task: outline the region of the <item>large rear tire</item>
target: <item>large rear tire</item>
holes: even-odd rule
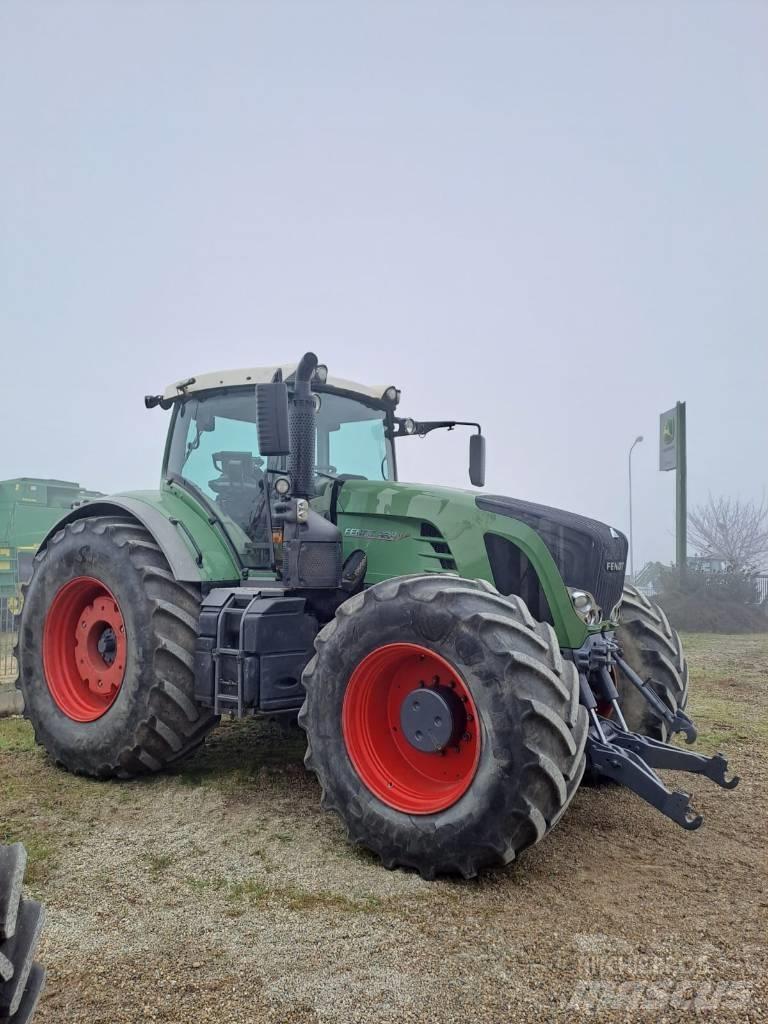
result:
[[[26,850],[18,843],[10,846],[0,846],[0,1020],[9,1024],[26,1024],[33,1017],[44,983],[45,971],[34,959],[39,942],[45,917],[43,907],[36,901],[22,898],[22,884],[26,861]]]
[[[303,674],[307,696],[298,720],[309,736],[305,762],[320,781],[323,805],[341,816],[352,842],[373,850],[387,867],[414,867],[425,879],[443,873],[473,877],[483,868],[507,863],[553,828],[571,801],[584,771],[587,716],[580,704],[575,665],[563,659],[552,627],[534,621],[522,599],[502,596],[487,583],[440,575],[400,577],[380,583],[347,600],[315,640],[316,654]],[[439,708],[441,698],[460,724],[443,752],[413,746],[422,742],[418,731],[407,741],[406,709],[422,704]]]
[[[74,772],[97,777],[126,777],[157,771],[197,747],[218,719],[194,702],[194,650],[201,596],[194,587],[176,581],[160,548],[141,525],[130,518],[92,517],[64,526],[36,556],[21,615],[18,648],[19,684],[36,739],[60,765]]]
[[[620,610],[617,638],[624,651],[626,661],[644,679],[653,679],[652,687],[673,712],[686,709],[688,698],[688,667],[679,635],[671,626],[663,609],[631,585],[625,585]],[[634,686],[620,675],[618,688],[623,712],[628,726],[631,730],[665,742],[670,738],[667,725],[652,712],[651,708]]]

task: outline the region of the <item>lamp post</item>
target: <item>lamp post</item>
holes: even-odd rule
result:
[[[639,443],[643,441],[643,435],[638,435],[630,447],[628,457],[629,481],[629,543],[630,565],[630,579],[633,584],[634,582],[633,534],[633,517],[632,494],[632,453],[635,446]]]

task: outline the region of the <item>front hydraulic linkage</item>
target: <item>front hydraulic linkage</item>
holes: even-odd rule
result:
[[[665,768],[703,775],[724,789],[733,789],[739,782],[739,776],[726,780],[727,762],[721,753],[707,757],[619,728],[612,723],[595,715],[587,742],[587,756],[594,770],[624,785],[685,829],[695,830],[703,823],[703,817],[690,808],[690,793],[669,790],[653,768]]]
[[[621,657],[618,646],[611,636],[594,637],[573,655],[579,673],[580,701],[587,709],[590,719],[587,747],[588,760],[594,772],[624,785],[685,829],[698,829],[704,819],[690,807],[690,793],[670,790],[656,772],[656,768],[683,771],[704,776],[725,789],[733,789],[739,782],[738,775],[726,780],[727,762],[721,753],[708,757],[629,731],[623,715],[611,668],[615,664],[642,694],[658,717],[665,721],[671,732],[683,732],[689,744],[697,738],[695,726],[684,712],[672,712],[654,690],[649,681],[644,682]],[[609,707],[614,719],[610,721],[599,713],[598,708]]]
[[[652,680],[644,681],[628,664],[618,653],[618,649],[612,652],[613,659],[629,682],[639,690],[655,714],[666,723],[671,733],[683,732],[687,743],[691,744],[697,739],[697,731],[695,725],[691,720],[682,710],[672,711],[657,694],[650,684]]]

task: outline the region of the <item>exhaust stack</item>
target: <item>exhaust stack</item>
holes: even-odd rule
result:
[[[315,403],[311,388],[312,377],[318,364],[316,354],[309,352],[302,357],[295,372],[293,394],[289,418],[290,448],[288,466],[293,495],[281,511],[283,526],[283,560],[281,578],[289,591],[338,590],[341,580],[342,544],[338,528],[309,506],[309,501],[315,494],[314,478],[316,434]]]
[[[309,351],[301,359],[295,372],[295,382],[293,398],[290,410],[289,431],[290,441],[289,472],[292,482],[294,497],[308,499],[314,495],[314,471],[316,436],[315,417],[315,405],[311,387],[312,378],[318,363],[317,355]]]

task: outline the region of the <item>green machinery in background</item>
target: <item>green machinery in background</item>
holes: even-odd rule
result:
[[[14,617],[21,609],[21,587],[31,576],[34,555],[39,545],[51,528],[63,514],[85,500],[101,496],[101,492],[85,490],[79,483],[55,479],[20,477],[0,482],[0,688],[12,680],[16,672],[15,660],[13,656],[14,630]],[[20,699],[14,692],[10,695],[0,692],[0,714],[22,710]]]
[[[64,511],[89,498],[100,496],[100,492],[85,490],[79,483],[54,479],[22,477],[0,482],[0,598],[9,601],[12,612],[18,598],[19,586],[31,576],[33,556],[40,542]]]

